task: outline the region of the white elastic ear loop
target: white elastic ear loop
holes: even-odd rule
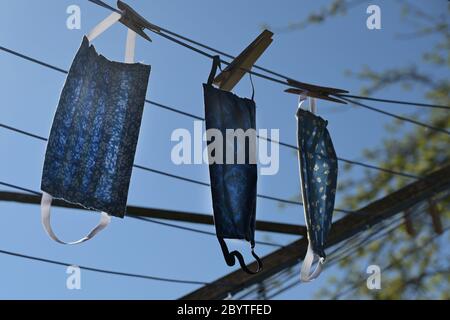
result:
[[[310,111],[314,114],[318,113],[317,112],[316,99],[312,97],[309,98],[309,103]]]
[[[51,226],[50,219],[51,214],[50,213],[51,204],[53,199],[52,196],[44,192],[43,193],[41,203],[41,221],[44,228],[48,235],[55,241],[61,244],[72,245],[79,244],[88,240],[92,238],[101,231],[107,227],[111,220],[110,216],[106,212],[101,212],[100,223],[90,231],[88,235],[76,241],[72,242],[65,242],[59,239],[53,231]]]
[[[309,242],[307,252],[303,261],[302,268],[301,266],[300,278],[302,282],[309,282],[317,278],[320,274],[323,268],[324,260],[324,258],[318,257],[313,251],[311,244]],[[310,275],[310,273],[314,259],[316,256],[320,259],[319,260],[315,269]]]
[[[90,43],[92,41],[101,34],[109,28],[115,23],[120,20],[122,16],[118,13],[114,12],[92,29],[86,36]]]
[[[304,103],[307,99],[307,95],[303,93],[299,95],[298,100],[298,108],[302,108],[302,107]]]
[[[135,51],[136,42],[136,38],[137,34],[133,31],[134,30],[128,29],[127,36],[125,54],[125,63],[134,63]]]

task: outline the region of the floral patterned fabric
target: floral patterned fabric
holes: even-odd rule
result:
[[[326,129],[327,121],[317,116],[312,113],[299,108],[297,113],[298,125],[298,139],[300,167],[300,173],[302,185],[302,194],[304,203],[305,219],[308,231],[308,237],[314,253],[323,258],[325,258],[324,248],[326,243],[326,239],[331,226],[336,190],[338,168],[336,155],[328,130]]]
[[[118,217],[125,216],[128,191],[139,132],[150,71],[150,66],[141,64],[128,64],[110,61],[98,53],[90,43],[85,36],[82,43],[74,59],[61,94],[47,145],[41,185],[41,189],[55,198],[60,198],[72,203],[77,203],[87,208],[105,212]]]

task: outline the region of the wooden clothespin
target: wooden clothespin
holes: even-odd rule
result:
[[[146,40],[151,42],[150,37],[143,31],[146,29],[152,30],[160,33],[160,29],[146,20],[127,4],[119,0],[117,4],[118,9],[101,22],[90,32],[86,35],[90,43],[93,40],[117,22],[120,22],[128,28],[125,55],[125,62],[130,63],[134,63],[134,55],[136,38],[136,34],[138,34]]]
[[[285,92],[299,95],[304,94],[310,97],[320,99],[331,101],[344,104],[347,104],[347,102],[330,96],[328,95],[348,93],[348,91],[340,89],[328,87],[324,87],[310,84],[297,81],[296,80],[288,79],[287,81],[289,85],[290,85],[296,88],[290,88],[285,90]]]
[[[119,0],[117,3],[117,6],[122,13],[121,18],[119,21],[127,27],[135,32],[145,39],[151,41],[150,37],[143,31],[146,29],[151,30],[159,33],[161,31],[159,27],[151,23],[136,12],[135,10],[125,3]]]
[[[242,78],[246,72],[250,71],[257,60],[273,41],[272,37],[273,33],[267,30],[265,30],[237,57],[215,78],[213,83],[219,86],[220,89],[227,91],[231,91]]]

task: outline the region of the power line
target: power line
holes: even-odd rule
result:
[[[371,233],[361,241],[349,248],[348,248],[343,252],[338,255],[342,256],[338,259],[330,259],[331,261],[326,265],[329,267],[345,259],[354,254],[357,250],[365,245],[379,240],[398,230],[399,227],[403,225],[402,221],[404,217],[400,215],[400,219],[395,219],[395,221],[388,221],[382,225],[378,226],[377,230]],[[278,290],[274,293],[267,297],[271,299],[288,290],[302,283],[299,279],[294,279],[291,283]],[[401,222],[387,230],[385,230],[386,225],[391,225],[399,220]],[[329,255],[335,255],[337,251],[342,247],[347,246],[347,243],[337,248],[339,249],[334,251]],[[424,212],[416,213],[410,212],[406,214],[411,216],[415,214],[419,215]],[[379,234],[381,231],[385,231],[383,234]],[[360,237],[360,234],[355,237]],[[353,239],[349,239],[350,242]],[[374,237],[378,235],[375,239]]]
[[[41,196],[43,195],[39,192],[29,189],[15,185],[1,181],[0,180],[0,185],[2,185],[10,188],[19,190],[27,192],[36,195]]]
[[[155,219],[144,217],[134,216],[132,215],[128,217],[135,219],[148,222],[182,230],[194,232],[196,233],[208,235],[216,237],[215,233],[194,228],[182,226],[175,224],[159,221]],[[39,196],[43,196],[40,192],[22,187],[2,181],[0,181],[0,185],[2,185],[10,188],[19,190],[27,192]],[[280,244],[270,242],[262,241],[257,241],[254,242],[257,244],[269,246],[274,247],[283,248],[284,246]]]
[[[380,237],[373,239],[376,236],[382,231],[386,231],[386,227],[391,227],[389,230],[380,236],[383,237],[397,230],[403,223],[401,222],[392,227],[396,222],[403,220],[404,216],[400,216],[400,219],[391,219],[376,226],[375,230],[372,230],[363,240],[359,241],[363,234],[358,234],[352,237],[339,246],[338,248],[326,255],[332,258],[327,258],[326,268],[329,268],[342,260],[350,256],[360,248],[364,246],[366,243],[378,240]],[[293,282],[276,290],[276,292],[269,295],[267,299],[270,299],[302,283],[301,282],[296,271],[292,275],[289,267],[265,281],[269,281],[266,285],[266,290],[271,290],[272,288],[276,288],[278,283],[285,283],[294,278],[295,278]],[[247,292],[235,299],[242,299],[247,297],[256,292],[258,290],[257,286],[252,288],[249,288]],[[349,246],[351,242],[358,242],[350,247]],[[416,212],[410,212],[406,215],[412,215]],[[333,257],[339,255],[339,259]],[[285,277],[284,274],[288,274]]]
[[[160,277],[145,275],[114,271],[85,266],[77,265],[80,269],[99,273],[115,275],[135,278],[158,281],[173,283],[185,284],[204,285],[208,284],[208,282],[201,281],[185,280],[170,278]],[[0,253],[7,255],[26,259],[56,265],[68,267],[74,265],[70,263],[53,260],[23,254],[4,250],[0,249]]]
[[[388,220],[379,224],[367,231],[368,235],[364,237],[364,233],[355,235],[345,241],[327,255],[332,258],[327,258],[326,266],[328,268],[351,256],[361,248],[368,244],[379,240],[397,231],[404,224],[403,220],[407,218],[416,218],[426,213],[426,202],[416,205],[415,205],[413,210],[408,210],[408,212],[402,215],[401,212],[393,216]],[[271,281],[265,284],[265,289],[269,291],[277,287],[277,283],[288,283],[292,278],[296,278],[291,283],[284,286],[268,296],[267,299],[271,299],[276,296],[300,284],[297,273],[292,273],[289,268],[287,268],[267,280]],[[245,298],[258,291],[259,290],[254,284],[253,287],[249,287],[246,292],[243,290],[244,293],[236,297],[237,300]],[[438,197],[442,199],[446,196],[445,195]]]
[[[407,178],[416,179],[420,179],[423,177],[409,173],[402,172],[369,164],[358,161],[348,159],[340,157],[337,157],[338,160],[352,165],[355,165],[371,169],[380,171],[394,175],[402,176]],[[299,150],[297,146],[290,144],[282,142],[272,140],[272,139],[265,137],[258,136],[258,138],[266,140],[270,142],[272,141],[281,145],[288,148],[295,150]]]
[[[421,215],[425,214],[426,210],[422,208],[421,210],[413,210],[405,214],[406,215],[401,215],[395,219],[395,218],[388,221],[382,225],[378,226],[377,230],[371,233],[361,241],[349,248],[347,245],[351,239],[337,249],[333,251],[330,255],[335,255],[341,248],[347,246],[346,250],[338,255],[342,256],[338,259],[330,259],[331,261],[327,264],[330,266],[336,264],[354,254],[357,250],[365,245],[379,240],[391,234],[396,231],[404,224],[403,221],[406,217],[411,216],[416,216],[416,218]],[[292,283],[281,289],[276,293],[269,297],[272,298],[293,287],[301,283],[301,282],[297,280]],[[338,297],[346,294],[350,292],[356,288],[355,286],[351,286],[351,287],[338,295]],[[442,234],[438,234],[431,238],[430,242],[441,235]],[[390,226],[394,225],[395,226],[385,231],[386,226]],[[392,267],[392,264],[383,269],[385,271]],[[360,235],[356,235],[355,238],[362,236]],[[444,232],[448,230],[450,228],[446,228]],[[384,233],[379,234],[382,230]]]
[[[360,102],[343,97],[339,97],[343,100],[355,105],[368,109],[381,114],[387,115],[396,119],[414,124],[418,126],[421,126],[434,131],[445,133],[449,135],[450,135],[450,131],[449,131],[445,129],[429,125],[425,123],[412,119],[402,116],[394,114],[390,112],[369,106]]]
[[[227,53],[192,39],[159,26],[152,24],[158,27],[161,32],[150,29],[148,30],[157,34],[199,53],[209,58],[213,58],[213,55],[208,54],[171,37],[167,37],[170,35],[188,42],[202,48],[234,60],[236,57]],[[450,106],[446,106],[434,104],[430,104],[406,101],[390,99],[376,98],[361,96],[346,94],[337,94],[337,96],[351,98],[381,102],[386,103],[415,106],[431,108],[450,109]],[[257,69],[286,80],[291,80],[292,78],[266,68],[254,64],[253,68]],[[120,14],[122,14],[122,11],[116,9],[102,1],[96,0],[87,0],[93,3]],[[250,69],[245,71],[252,74],[281,84],[288,85],[288,83],[271,78],[265,76],[251,71]],[[228,62],[222,60],[220,61],[228,66]],[[169,34],[167,36],[163,33]]]
[[[179,180],[195,184],[207,187],[210,187],[210,184],[199,180],[184,177],[159,170],[137,164],[132,164],[135,168],[149,172],[155,173],[161,175]],[[257,194],[257,197],[268,200],[275,201],[288,204],[292,204],[296,205],[303,206],[303,203],[299,201],[290,200],[276,197],[262,194]],[[30,137],[44,141],[47,141],[47,139],[43,137],[32,134],[25,131],[8,126],[0,123],[0,127],[2,127],[15,132],[23,134]],[[353,213],[352,211],[343,209],[334,209],[334,211],[349,214]]]
[[[375,230],[361,240],[358,238],[362,238],[362,235],[357,235],[353,242],[357,242],[350,246],[349,247],[350,241],[346,246],[342,246],[333,251],[329,256],[334,256],[329,260],[329,265],[333,265],[338,263],[352,255],[365,245],[379,240],[393,233],[399,229],[404,224],[403,220],[408,216],[417,218],[419,216],[424,213],[419,211],[420,212],[409,212],[404,215],[399,214],[400,216],[394,219],[389,220],[383,224],[382,224]],[[344,251],[342,249],[345,247]],[[380,232],[385,231],[382,233]]]
[[[377,98],[360,96],[347,94],[339,94],[338,96],[342,98],[351,98],[356,99],[373,101],[387,103],[413,106],[429,108],[446,109],[450,109],[450,106],[439,105],[414,102],[406,101],[402,101],[390,99]]]
[[[196,233],[212,236],[216,237],[217,235],[213,232],[206,231],[188,227],[173,224],[165,222],[154,220],[156,219],[141,217],[132,217],[139,220],[146,221],[170,227],[175,228],[182,230],[189,231]],[[270,242],[260,241],[255,241],[256,244],[264,245],[268,246],[281,248],[285,246],[278,244]]]
[[[381,171],[392,174],[409,178],[416,179],[420,179],[421,177],[410,173],[406,173],[393,170],[376,166],[369,164],[340,157],[338,157],[338,160],[344,162],[354,165],[361,166],[370,169]],[[67,75],[68,71],[38,60],[6,48],[0,46],[0,49],[24,59],[63,73]],[[204,121],[204,118],[178,109],[173,107],[168,106],[157,102],[146,99],[145,102],[154,106],[186,116],[198,120]],[[257,137],[268,141],[272,141],[286,147],[296,150],[299,148],[294,145],[278,141],[274,141],[268,138],[259,136]]]
[[[48,64],[39,60],[33,58],[29,56],[24,55],[16,51],[14,51],[5,47],[1,46],[0,47],[1,50],[9,53],[29,61],[40,65],[54,70],[62,73],[66,74],[69,72],[65,70],[57,67],[53,65]]]
[[[350,286],[345,290],[337,294],[335,298],[338,299],[343,296],[357,289],[359,284],[362,284],[366,282],[366,278],[360,281],[362,282],[358,282]],[[450,229],[448,226],[447,228],[445,228],[441,234],[436,234],[429,238],[427,242],[423,244],[422,244],[420,248],[422,249],[433,243],[433,241],[440,237],[441,236]],[[392,262],[380,269],[385,272],[388,270],[392,269],[393,267],[402,263],[402,259],[398,259],[396,262]],[[416,252],[419,248],[411,248],[410,250],[405,253],[403,253],[402,258],[409,256]]]
[[[333,223],[333,225],[328,236],[327,242],[329,246],[335,245],[389,218],[394,215],[428,199],[448,190],[450,183],[450,166],[446,166],[428,175],[423,179],[412,183],[400,189],[357,210],[362,215],[349,215]],[[182,297],[181,299],[220,299],[226,297],[229,293],[233,294],[240,291],[250,285],[268,278],[279,272],[280,270],[297,264],[307,250],[308,242],[304,237],[288,245],[283,249],[275,251],[264,258],[266,268],[257,275],[249,278],[244,278],[240,271],[236,271],[215,280],[211,284]],[[234,285],[229,285],[221,286],[222,282],[232,283]],[[279,268],[277,266],[284,266]]]

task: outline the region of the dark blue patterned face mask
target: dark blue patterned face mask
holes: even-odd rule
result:
[[[41,206],[43,225],[50,236],[57,242],[65,243],[57,238],[50,226],[50,205],[53,197],[81,205],[86,208],[101,211],[102,215],[100,223],[89,235],[77,241],[68,244],[80,243],[92,237],[109,223],[109,215],[121,217],[125,214],[128,190],[140,127],[150,70],[150,66],[139,64],[128,64],[110,61],[97,53],[94,47],[89,45],[88,39],[84,37],[82,44],[74,59],[62,91],[50,134],[46,152],[41,185],[43,196]]]
[[[249,141],[245,148],[245,164],[227,164],[211,163],[211,158],[209,167],[216,233],[227,265],[234,266],[236,257],[243,271],[252,274],[259,272],[262,268],[262,264],[259,258],[254,252],[255,240],[254,241],[256,214],[257,165],[250,163],[249,159],[252,148]],[[226,129],[241,129],[245,131],[249,129],[256,129],[255,118],[255,104],[253,100],[241,98],[229,92],[214,88],[212,82],[220,62],[219,58],[215,57],[212,70],[207,84],[204,84],[205,114],[206,130],[215,129],[220,131],[225,141]],[[237,250],[230,253],[223,238],[234,239],[244,239],[251,243],[252,253],[258,264],[257,271],[252,271],[247,268],[241,254]],[[222,152],[223,159],[227,159],[225,143]],[[211,146],[212,141],[208,145],[209,154],[213,153]],[[234,158],[237,159],[237,148],[234,148]]]
[[[326,257],[324,250],[326,243],[326,239],[331,226],[335,198],[337,178],[337,158],[328,130],[326,129],[327,121],[315,115],[311,112],[299,108],[297,113],[298,125],[298,138],[300,171],[305,220],[308,232],[309,246],[301,270],[301,281],[310,281],[316,278],[320,273]],[[313,273],[309,274],[315,256],[319,259],[317,266]]]

